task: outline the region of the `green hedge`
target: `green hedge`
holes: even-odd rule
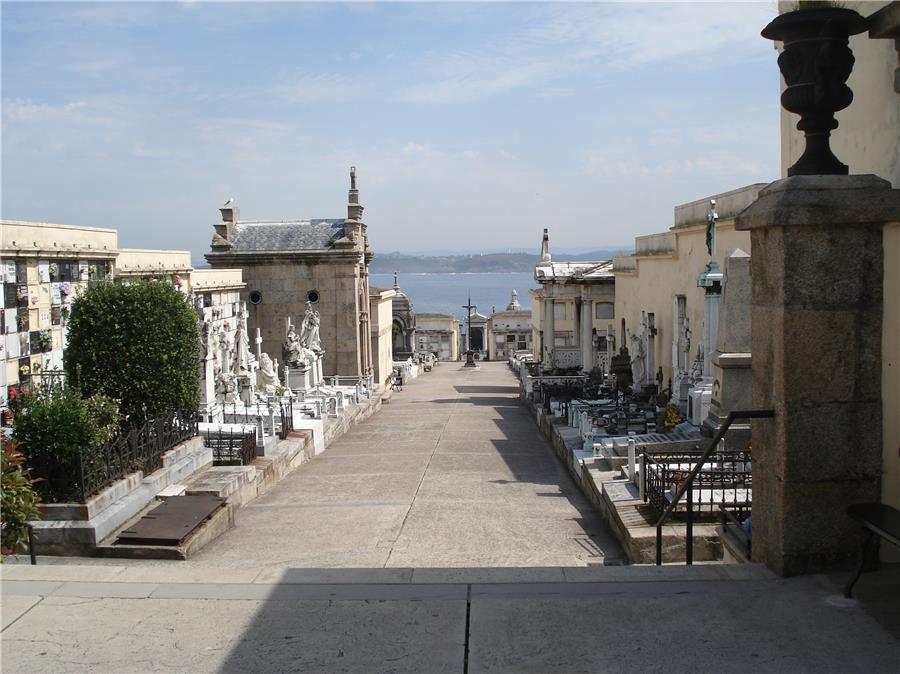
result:
[[[80,389],[84,397],[102,393],[119,401],[122,414],[137,416],[153,415],[175,409],[194,410],[198,408],[200,397],[200,343],[196,315],[187,296],[165,283],[145,283],[121,284],[110,282],[97,282],[74,300],[69,321],[69,338],[64,360],[68,384]]]
[[[88,464],[96,458],[103,444],[112,439],[119,425],[117,406],[110,398],[99,394],[89,398],[83,398],[77,389],[71,387],[64,390],[27,392],[16,397],[14,406],[15,410],[14,440],[37,480],[33,486],[44,500],[50,502],[80,501],[78,454],[80,454]]]

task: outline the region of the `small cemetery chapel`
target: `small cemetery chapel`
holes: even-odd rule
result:
[[[241,268],[245,285],[240,297],[248,303],[248,330],[261,338],[261,351],[271,354],[280,353],[290,326],[301,323],[309,302],[319,314],[324,374],[353,376],[372,374],[372,360],[369,318],[369,292],[368,267],[374,255],[369,248],[356,182],[356,168],[351,166],[347,216],[343,219],[241,220],[238,205],[231,198],[221,209],[221,222],[215,224],[211,248],[206,258],[213,268]]]

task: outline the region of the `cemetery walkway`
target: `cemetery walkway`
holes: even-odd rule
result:
[[[502,364],[486,364],[474,373],[445,364],[413,382],[387,406],[242,511],[236,527],[190,561],[41,558],[35,567],[25,559],[1,566],[2,672],[411,672],[816,672],[896,672],[900,654],[899,567],[864,575],[856,588],[858,599],[845,600],[840,593],[847,574],[777,579],[758,565],[599,566],[604,556],[618,555],[617,548],[516,399],[515,381]]]
[[[457,363],[443,363],[412,381],[377,413],[336,440],[324,452],[281,481],[276,487],[238,512],[236,527],[196,555],[196,563],[266,567],[492,567],[583,566],[622,556],[618,544],[575,485],[518,398],[517,381],[505,363],[483,363],[478,370],[461,368]]]

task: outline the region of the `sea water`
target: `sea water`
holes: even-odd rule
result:
[[[531,272],[473,273],[420,273],[406,272],[399,275],[399,287],[410,299],[416,312],[425,313],[448,313],[462,320],[468,312],[463,308],[470,294],[472,304],[477,306],[477,312],[490,317],[493,307],[498,311],[505,310],[510,300],[511,291],[515,289],[518,294],[518,300],[523,309],[531,309],[531,300],[527,290],[538,287]],[[393,285],[393,274],[371,273],[370,286],[390,289]]]

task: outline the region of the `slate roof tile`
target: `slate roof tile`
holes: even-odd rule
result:
[[[231,240],[233,252],[248,251],[283,251],[332,249],[334,241],[344,236],[344,219],[314,219],[312,220],[277,221],[240,221],[236,223],[234,236]]]

